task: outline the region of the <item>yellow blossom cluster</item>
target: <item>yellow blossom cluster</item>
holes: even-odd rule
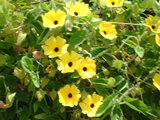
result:
[[[78,105],[79,100],[81,97],[80,91],[75,85],[69,86],[71,85],[66,85],[58,91],[59,101],[64,106],[73,107]],[[80,108],[81,106],[82,112],[82,113],[87,114],[88,117],[94,117],[96,116],[96,112],[99,107],[102,103],[103,97],[98,95],[95,93],[93,93],[91,97],[91,95],[87,95],[87,97],[79,103]]]
[[[57,69],[63,73],[71,73],[75,71],[77,71],[81,77],[83,79],[87,79],[92,77],[96,75],[96,66],[95,61],[88,57],[83,57],[79,54],[74,51],[68,52],[67,50],[69,46],[70,45],[66,43],[66,39],[63,38],[59,36],[54,37],[54,35],[47,40],[45,41],[45,45],[42,45],[43,51],[44,49],[44,54],[48,56],[50,58],[54,58],[59,57],[56,60],[57,65]],[[103,97],[98,95],[94,92],[92,96],[90,95],[89,95],[79,103],[81,97],[80,90],[74,85],[66,85],[58,91],[59,101],[63,106],[73,107],[78,105],[78,102],[81,109],[82,109],[82,113],[87,114],[88,117],[94,117],[96,116],[96,112],[99,107],[102,103]],[[65,25],[65,22],[68,14],[69,15],[75,17],[82,17],[91,14],[91,12],[89,8],[89,5],[84,3],[85,2],[76,2],[78,1],[72,2],[70,1],[66,3],[65,11],[66,9],[67,14],[63,11],[60,9],[56,10],[56,11],[52,9],[47,13],[46,13],[42,16],[43,26],[48,28],[52,28],[61,27]],[[117,36],[117,32],[115,27],[116,26],[108,22],[104,21],[99,24],[99,32],[103,37],[111,40],[116,38]],[[110,1],[105,1],[106,5],[106,6],[113,7],[117,7],[122,6],[123,2],[123,0],[108,0]],[[51,64],[46,68],[46,72],[49,73],[50,69],[50,68],[54,66]]]
[[[59,9],[57,11],[53,10],[51,10],[47,13],[42,16],[43,23],[44,27],[53,28],[59,27],[64,25],[65,23],[66,15],[67,17],[66,13]],[[91,12],[89,9],[89,5],[84,3],[85,2],[76,2],[78,1],[73,2],[69,1],[66,5],[67,7],[65,8],[68,14],[75,17],[79,17],[86,16],[92,13]],[[103,37],[111,40],[117,37],[117,32],[115,28],[115,25],[112,25],[111,23],[104,21],[100,23],[99,28],[99,32]],[[123,0],[110,0],[108,3],[106,0],[106,5],[108,5],[110,4],[115,7],[118,6],[122,6],[123,2]],[[67,45],[64,47],[67,48]],[[113,5],[111,4],[116,3]],[[53,39],[52,37],[51,39]]]
[[[96,75],[96,68],[95,61],[88,57],[85,58],[80,56],[79,54],[74,51],[68,52],[67,49],[69,45],[70,44],[66,44],[66,40],[65,39],[60,37],[60,36],[55,37],[51,36],[45,43],[46,44],[41,46],[44,50],[44,54],[49,56],[49,58],[59,57],[59,59],[55,61],[58,65],[58,67],[57,69],[63,73],[75,72],[73,71],[77,70],[82,79],[90,78]],[[63,26],[65,23],[66,15],[67,14],[59,9],[57,11],[53,10],[50,11],[42,16],[43,23],[44,27],[53,28],[60,26]],[[68,11],[66,12],[72,16],[78,17],[82,16],[86,16],[91,13],[89,9],[89,5],[84,3],[85,2],[71,2],[71,1],[67,3],[67,7],[65,9]],[[111,40],[117,37],[117,33],[115,27],[116,26],[111,24],[111,23],[104,21],[100,23],[99,28],[99,32],[103,37]]]
[[[56,11],[52,9],[53,10],[51,10],[47,13],[42,16],[43,23],[44,27],[53,28],[55,28],[59,26],[63,26],[65,23],[66,16],[67,16],[65,12],[59,9]],[[67,7],[64,9],[66,9],[68,14],[72,16],[78,17],[85,16],[89,15],[91,13],[89,9],[89,5],[84,3],[85,2],[71,2],[71,1],[67,3]]]
[[[52,36],[52,37],[48,39],[45,43],[45,45],[42,45],[42,47],[44,50],[44,54],[49,56],[51,58],[59,57],[60,58],[56,60],[57,65],[58,63],[58,67],[57,69],[63,73],[70,73],[75,71],[76,70],[82,78],[83,79],[90,78],[96,75],[96,66],[95,61],[88,57],[84,58],[83,56],[82,58],[80,54],[79,54],[74,51],[68,52],[67,49],[69,45],[70,44],[66,44],[66,40],[65,39],[58,36],[56,38]],[[46,71],[48,72],[49,67]]]
[[[63,73],[70,73],[76,71],[78,72],[82,79],[90,78],[96,75],[96,66],[95,61],[88,57],[83,57],[79,54],[74,51],[68,52],[67,49],[69,45],[70,44],[67,44],[65,39],[59,36],[55,37],[53,36],[49,38],[49,39],[45,41],[45,45],[42,45],[43,50],[45,55],[48,55],[49,58],[53,58],[57,57],[60,58],[56,60],[57,65],[58,65],[57,69]],[[80,90],[74,85],[66,85],[58,91],[59,101],[63,106],[73,107],[78,105],[78,103],[81,97]],[[83,100],[79,103],[79,105],[82,109],[82,113],[86,114],[90,117],[94,117],[96,116],[96,112],[99,107],[102,103],[103,97],[98,95],[95,92],[93,95],[89,95]],[[63,26],[65,23],[66,15],[67,14],[59,9],[57,11],[53,10],[50,11],[42,16],[43,23],[44,27],[53,28],[57,28],[55,27]],[[90,14],[89,5],[84,3],[85,2],[68,2],[65,9],[69,15],[77,17],[86,16]],[[106,38],[111,39],[115,38],[117,33],[115,29],[115,26],[109,23],[105,22],[104,22],[100,25],[99,30],[100,28],[100,34]],[[50,68],[54,65],[50,65],[46,68],[46,72],[49,72]],[[103,33],[106,32],[106,34]]]

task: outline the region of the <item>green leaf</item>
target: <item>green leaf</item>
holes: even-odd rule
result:
[[[34,113],[37,112],[37,111],[39,107],[39,102],[36,101],[33,105],[33,109]]]
[[[37,18],[41,15],[42,11],[40,8],[35,8],[37,9],[32,9],[28,11],[25,15],[27,17],[25,21],[24,20],[25,25],[26,23],[30,23],[35,20],[37,20]]]
[[[108,87],[114,87],[116,81],[115,78],[111,77],[109,78],[108,79],[108,84],[107,82]]]
[[[27,40],[30,46],[36,46],[37,38],[35,34],[31,29],[30,32],[26,37]]]
[[[92,57],[95,58],[101,55],[105,52],[106,48],[95,48],[95,49],[91,51]]]
[[[107,63],[108,64],[111,66],[112,65],[112,61],[115,59],[111,56],[106,54],[103,54],[103,57]]]
[[[144,55],[144,48],[143,48],[139,46],[138,45],[135,49],[135,53],[136,52],[138,56],[142,58]]]
[[[20,32],[19,31],[17,38],[17,40],[16,45],[19,46],[21,45],[24,40],[26,36],[26,33]]]
[[[48,77],[43,77],[41,80],[41,87],[44,88],[47,84],[48,86],[48,84],[50,80],[51,79],[46,78]]]
[[[119,69],[122,67],[124,62],[120,60],[113,60],[112,68],[113,67]]]
[[[105,86],[109,86],[107,85],[108,81],[109,80],[102,78],[97,78],[99,79],[95,79],[91,81],[93,84],[99,84]]]
[[[130,81],[124,80],[126,81],[122,81],[117,87],[117,89],[118,91],[123,93],[124,92],[128,90],[131,86],[131,85]]]
[[[143,67],[148,68],[152,68],[157,66],[158,65],[158,61],[153,59],[148,59],[144,61],[143,66]]]
[[[146,115],[146,114],[149,110],[146,104],[145,104],[141,101],[137,99],[132,98],[128,96],[125,98],[125,104],[127,105],[131,108],[145,115]]]
[[[35,71],[29,73],[31,77],[33,84],[34,82],[35,87],[39,88],[40,86],[39,78],[39,74],[34,72]]]
[[[54,89],[54,87],[50,93],[49,91],[49,96],[51,97],[52,101],[54,101],[57,95],[57,93]]]
[[[91,17],[91,22],[92,26],[96,29],[98,28],[100,23],[102,20],[101,18],[97,17],[96,18],[93,14]]]
[[[6,97],[6,104],[10,104],[8,105],[11,107],[13,103],[15,98],[16,92],[12,93],[8,93]]]
[[[155,9],[155,0],[144,0],[142,3],[142,7],[144,8],[151,9]]]
[[[114,94],[109,96],[108,95],[107,99],[105,99],[103,103],[98,109],[96,113],[96,116],[99,117],[105,113],[106,114],[108,114],[111,110],[112,107],[116,101],[116,100],[118,96]]]
[[[39,78],[39,74],[34,72],[34,67],[32,59],[26,56],[22,57],[22,60],[21,61],[23,69],[30,74],[32,81],[35,86],[35,87],[39,88],[40,86]]]
[[[20,69],[17,67],[15,67],[14,70],[13,75],[20,79],[22,83],[22,80],[26,77],[27,73],[24,69]]]
[[[6,24],[7,24],[7,20],[5,14],[1,13],[0,14],[0,26],[2,26]]]
[[[33,71],[34,70],[33,61],[31,60],[32,59],[26,56],[23,56],[21,61],[23,69],[27,72],[29,73]]]
[[[40,89],[41,90],[36,91],[36,96],[39,102],[41,102],[44,97],[46,93],[44,90]]]
[[[44,41],[43,40],[43,39],[48,32],[49,32],[49,28],[45,28],[47,29],[44,29],[42,33],[40,35],[39,39],[37,41],[38,44]]]
[[[46,116],[48,117],[43,120],[60,120],[64,119],[60,116],[62,116],[60,112],[56,113],[58,112],[54,113],[50,115]]]
[[[25,105],[21,108],[21,110],[19,114],[19,120],[30,120],[29,117],[31,114],[31,108]]]
[[[116,86],[123,82],[125,79],[123,76],[119,75],[115,77],[116,82],[115,85]]]
[[[50,114],[50,110],[49,107],[44,99],[39,103],[39,106],[43,111],[44,112],[48,114]]]
[[[13,44],[10,43],[5,41],[0,41],[0,48],[3,49],[7,49],[11,48]]]
[[[133,10],[131,9],[129,9],[125,11],[125,15],[124,18],[127,19],[130,17],[131,17],[132,13],[133,15]]]
[[[45,119],[48,115],[45,113],[42,113],[35,115],[34,118],[39,120],[40,119]]]
[[[134,48],[138,45],[136,43],[130,40],[124,40],[123,42],[127,45],[132,48]]]
[[[4,66],[6,63],[6,56],[1,54],[0,55],[0,66]]]
[[[105,96],[109,95],[109,91],[108,93],[107,88],[101,85],[95,85],[95,88],[98,94],[104,97],[107,97]]]
[[[69,46],[68,50],[70,51],[75,48],[79,45],[85,40],[86,33],[87,32],[83,30],[81,31],[76,31],[71,37],[68,42],[69,42]]]
[[[12,90],[16,90],[18,85],[18,81],[17,77],[16,77],[12,75],[7,75],[5,78],[5,83],[7,86],[8,87]]]
[[[41,34],[43,31],[43,26],[41,22],[36,20],[34,21],[32,21],[32,23],[35,28],[37,32],[37,33],[41,35]]]
[[[111,120],[123,120],[123,114],[121,109],[119,105],[117,104],[113,109],[111,113]]]

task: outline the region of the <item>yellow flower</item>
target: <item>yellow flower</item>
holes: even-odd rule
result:
[[[65,44],[66,42],[66,40],[58,36],[56,38],[52,36],[52,37],[48,39],[45,43],[47,45],[42,45],[43,50],[44,48],[44,53],[45,55],[49,55],[50,58],[53,58],[61,55],[65,53],[66,51],[67,53],[67,49],[69,45],[70,44]]]
[[[62,11],[59,9],[57,11],[53,10],[51,10],[47,13],[42,16],[43,23],[44,27],[53,28],[60,26],[63,26],[65,22],[66,17],[66,13]]]
[[[86,16],[90,14],[91,13],[89,9],[89,5],[84,3],[85,2],[76,2],[78,1],[72,2],[71,1],[67,3],[67,8],[66,9],[69,13],[71,16]]]
[[[160,74],[156,73],[154,76],[153,80],[153,84],[160,90]]]
[[[67,52],[58,58],[60,58],[60,60],[56,60],[56,62],[58,65],[58,70],[59,70],[63,73],[73,72],[77,69],[78,69],[80,62],[80,55],[77,53],[73,51],[70,53]]]
[[[123,5],[123,1],[125,0],[105,0],[105,2],[106,6],[111,7],[121,7]]]
[[[156,16],[153,17],[149,16],[149,17],[145,19],[146,23],[146,27],[147,25],[151,30],[151,31],[156,33],[160,33],[160,19]]]
[[[67,85],[66,86],[62,88],[58,91],[59,100],[60,104],[61,102],[63,106],[67,106],[71,107],[79,105],[78,104],[78,102],[81,96],[79,89],[74,85],[71,86]]]
[[[80,65],[78,69],[77,70],[80,76],[84,79],[94,77],[92,76],[96,75],[96,66],[95,61],[89,58],[90,57],[83,58],[85,57],[82,57]]]
[[[160,45],[160,35],[158,34],[156,34],[156,43],[159,47]]]
[[[96,112],[99,107],[102,103],[103,97],[98,95],[94,93],[91,97],[91,95],[89,95],[80,103],[79,104],[82,110],[82,113],[87,114],[88,117],[95,117],[96,116]]]
[[[111,40],[117,37],[117,32],[115,28],[115,25],[112,25],[111,23],[103,21],[103,22],[100,23],[99,27],[99,31],[102,36],[106,38]]]
[[[50,69],[55,66],[52,65],[51,63],[50,66],[49,64],[45,70],[48,74],[50,70]]]

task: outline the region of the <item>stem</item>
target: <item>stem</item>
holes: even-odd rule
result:
[[[129,23],[117,22],[111,22],[109,23],[117,24],[130,25],[138,25],[136,26],[143,25],[147,25],[145,24],[132,23]]]
[[[138,46],[139,44],[139,39],[137,37],[133,36],[130,36],[126,39],[132,38],[136,39]]]

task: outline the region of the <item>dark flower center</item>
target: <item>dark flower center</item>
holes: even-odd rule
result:
[[[59,48],[57,47],[53,50],[56,52],[60,51],[59,50]]]
[[[156,26],[152,25],[152,29],[155,29],[155,27]]]
[[[105,30],[104,32],[105,36],[107,34]]]
[[[78,12],[74,12],[74,15],[78,16]]]
[[[93,103],[89,106],[92,108],[94,108],[94,104]]]
[[[115,2],[110,3],[113,5],[115,5]]]
[[[58,23],[57,19],[56,21],[55,19],[54,24],[57,25]]]
[[[72,62],[69,62],[68,65],[70,67],[73,65]]]
[[[68,95],[69,98],[72,98],[72,94],[70,92]]]
[[[83,67],[83,71],[87,71],[87,68],[85,67]]]

